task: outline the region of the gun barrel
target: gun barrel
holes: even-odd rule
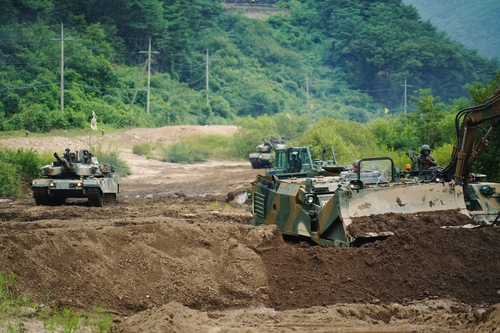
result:
[[[54,156],[58,162],[60,162],[63,167],[68,170],[70,170],[70,166],[66,160],[61,158],[57,153],[56,151],[54,154]]]

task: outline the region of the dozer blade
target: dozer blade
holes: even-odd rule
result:
[[[347,239],[352,244],[357,238],[381,237],[393,234],[393,230],[385,230],[384,227],[373,225],[373,230],[366,230],[366,225],[359,229],[356,223],[356,218],[377,214],[392,213],[413,214],[421,212],[430,212],[452,210],[458,211],[463,214],[469,216],[468,212],[465,205],[463,188],[451,182],[449,183],[414,183],[410,185],[401,185],[382,187],[367,188],[357,191],[342,191],[338,197],[340,208],[340,213]]]

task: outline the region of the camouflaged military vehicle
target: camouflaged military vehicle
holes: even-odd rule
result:
[[[296,147],[279,147],[275,149],[274,167],[266,171],[266,175],[275,175],[279,179],[284,179],[292,177],[299,177],[320,175],[327,176],[332,176],[339,175],[340,172],[349,170],[349,166],[345,165],[339,165],[337,162],[333,147],[329,147],[332,154],[332,160],[326,160],[326,154],[327,150],[325,148],[322,153],[322,159],[313,159],[311,147],[306,146],[300,146]]]
[[[251,164],[253,169],[268,168],[272,167],[274,158],[273,154],[273,150],[277,148],[281,148],[285,147],[285,140],[282,136],[280,140],[273,136],[270,140],[262,139],[263,143],[257,146],[254,153],[249,154],[249,160]]]
[[[279,177],[275,174],[258,175],[247,192],[253,225],[270,224],[277,225],[282,234],[307,238],[319,244],[343,246],[357,245],[371,239],[377,239],[390,236],[394,232],[391,227],[365,221],[372,221],[373,215],[388,213],[412,214],[421,212],[456,211],[489,225],[500,224],[500,184],[477,182],[473,182],[469,179],[474,163],[488,144],[488,138],[492,131],[500,122],[500,89],[497,89],[483,104],[461,110],[456,115],[455,122],[457,137],[448,166],[441,168],[430,178],[418,171],[402,178],[400,172],[396,172],[392,159],[385,157],[362,159],[358,161],[356,171],[341,171],[338,176],[329,176],[294,173]]]
[[[393,160],[388,157],[360,159],[358,171],[342,171],[339,176],[293,177],[279,180],[275,175],[266,176],[258,175],[248,194],[250,209],[253,215],[252,225],[276,224],[282,233],[286,235],[306,237],[319,244],[325,245],[346,246],[365,242],[369,238],[377,238],[386,237],[392,234],[392,230],[369,230],[356,228],[356,218],[391,212],[398,213],[411,213],[459,208],[463,213],[467,215],[462,187],[449,183],[421,183],[410,181],[399,181],[396,176]]]
[[[90,206],[102,207],[106,203],[114,203],[116,200],[116,195],[119,191],[119,177],[115,172],[115,165],[98,162],[97,157],[93,157],[87,150],[83,150],[73,153],[67,148],[62,158],[55,152],[54,156],[56,160],[49,165],[42,167],[40,171],[41,178],[33,180],[32,185],[33,195],[37,205],[61,205],[65,203],[66,198],[87,198]]]

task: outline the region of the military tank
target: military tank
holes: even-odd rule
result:
[[[55,151],[54,155],[55,161],[48,165],[44,166],[40,169],[40,178],[33,180],[32,185],[33,196],[37,205],[61,205],[65,203],[66,198],[87,198],[89,206],[101,207],[106,203],[114,203],[116,200],[116,195],[119,191],[119,176],[115,173],[116,169],[114,165],[106,163],[99,163],[97,157],[92,156],[87,149],[73,153],[67,148],[62,158]]]
[[[283,136],[280,140],[273,136],[269,141],[263,138],[263,143],[257,146],[254,153],[249,154],[249,160],[251,164],[253,169],[269,168],[273,166],[273,150],[277,148],[283,148],[285,145]]]

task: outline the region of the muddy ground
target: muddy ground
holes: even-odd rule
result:
[[[101,208],[89,207],[81,200],[70,200],[60,208],[35,206],[33,199],[0,200],[0,272],[14,272],[19,278],[18,291],[31,293],[36,302],[49,309],[68,306],[88,312],[95,305],[102,305],[115,316],[115,332],[453,332],[500,332],[500,228],[442,228],[441,225],[464,225],[473,221],[455,212],[410,215],[388,214],[378,218],[386,224],[406,225],[397,229],[394,236],[355,248],[322,247],[284,241],[274,226],[252,227],[250,213],[233,196],[249,185],[261,170],[252,170],[249,162],[213,161],[191,165],[180,165],[150,160],[131,153],[131,144],[148,140],[172,142],[186,134],[210,131],[230,135],[236,128],[184,126],[149,130],[137,129],[107,137],[116,146],[134,173],[121,181],[118,203]],[[84,148],[87,138],[25,138],[0,139],[0,145],[14,149],[34,147],[38,150],[62,151],[66,145],[73,149]],[[24,327],[26,331],[43,332],[43,328]]]

